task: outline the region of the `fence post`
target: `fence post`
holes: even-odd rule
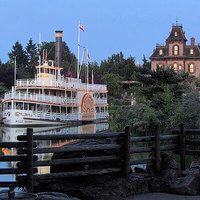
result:
[[[160,143],[160,138],[161,130],[159,125],[155,125],[155,159],[156,167],[156,171],[159,172],[161,171],[161,158]]]
[[[32,193],[33,191],[33,129],[31,128],[27,128],[27,191]]]
[[[180,143],[180,159],[181,171],[185,170],[185,132],[184,123],[182,123],[178,126],[180,127],[179,133]]]
[[[127,180],[128,179],[130,170],[129,164],[130,162],[130,140],[131,128],[130,126],[126,126],[125,129],[125,134],[124,138],[125,136],[124,147],[124,155],[125,153],[124,162],[124,176]]]

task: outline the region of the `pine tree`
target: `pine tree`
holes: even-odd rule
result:
[[[30,39],[26,47],[27,64],[27,69],[30,77],[34,77],[34,76],[36,72],[35,67],[37,64],[38,60],[38,56],[36,55],[37,47],[35,43],[34,44],[32,39]]]

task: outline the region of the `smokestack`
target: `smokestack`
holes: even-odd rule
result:
[[[64,31],[55,31],[56,33],[56,39],[55,54],[55,67],[61,67],[62,65],[62,32]]]
[[[193,36],[191,39],[191,46],[194,46],[195,44],[195,38]]]

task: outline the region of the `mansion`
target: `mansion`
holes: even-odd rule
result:
[[[166,44],[165,46],[157,45],[156,48],[150,58],[151,60],[151,69],[155,71],[157,66],[174,68],[174,70],[178,72],[180,71],[189,72],[189,74],[194,76],[196,77],[200,77],[200,45],[195,45],[195,38],[192,37],[191,40],[190,45],[186,45],[187,40],[185,36],[185,32],[183,30],[182,25],[173,25],[169,36],[166,40]]]

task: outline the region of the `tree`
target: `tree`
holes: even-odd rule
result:
[[[30,39],[26,47],[27,64],[27,70],[29,74],[30,77],[34,77],[34,76],[36,72],[35,66],[37,65],[38,60],[38,56],[36,55],[37,47],[35,43],[34,44],[32,39]]]
[[[14,84],[14,64],[12,63],[13,64],[6,62],[8,63],[2,64],[1,62],[0,67],[0,74],[1,74],[0,78],[0,82],[4,83],[5,84],[4,87],[9,88],[11,88]]]
[[[3,97],[5,92],[9,91],[8,90],[5,86],[5,84],[1,82],[0,83],[0,97]]]
[[[65,74],[65,75],[69,73],[72,74],[72,73],[75,74],[75,70],[76,64],[77,63],[75,55],[71,52],[69,48],[65,42],[62,42],[62,65],[64,69],[62,73]],[[42,50],[45,49],[47,49],[47,56],[48,60],[55,60],[55,42],[43,42],[42,45]]]
[[[8,54],[10,59],[10,63],[13,63],[15,59],[16,56],[17,68],[17,77],[20,78],[27,78],[29,77],[27,67],[27,63],[28,61],[26,53],[23,49],[23,47],[19,42],[18,40],[12,48],[11,52],[9,53]]]
[[[118,108],[113,117],[113,123],[117,131],[122,131],[127,124],[128,124],[133,127],[134,134],[143,135],[149,135],[153,134],[154,128],[153,124],[156,124],[160,122],[160,121],[157,116],[158,116],[158,113],[152,108],[142,103],[138,103],[133,106],[128,106],[130,107],[124,106],[118,107]]]
[[[102,78],[104,82],[107,86],[108,88],[108,94],[111,95],[116,96],[114,97],[119,97],[121,93],[120,90],[121,92],[121,81],[120,76],[112,73],[106,73]]]

